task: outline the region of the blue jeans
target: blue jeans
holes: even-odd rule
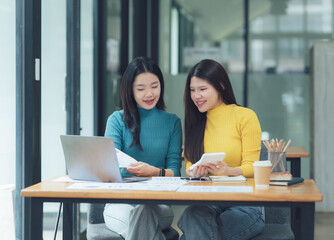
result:
[[[212,206],[189,206],[184,212],[178,222],[178,227],[182,230],[183,234],[180,239],[185,240],[201,239],[202,240],[216,240],[220,239],[225,240],[236,240],[249,239],[261,233],[264,227],[264,217],[260,207],[242,207],[236,206],[232,207]]]

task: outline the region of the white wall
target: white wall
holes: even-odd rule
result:
[[[334,83],[333,79],[334,73],[334,42],[315,42],[313,50],[313,61],[312,96],[312,135],[311,139],[312,143],[313,167],[315,181],[319,189],[323,195],[323,202],[316,205],[316,210],[329,211],[334,211],[334,193],[333,189],[334,181],[333,175],[334,163],[333,159],[334,153],[333,143],[334,131],[333,125],[334,121],[334,113],[333,109],[334,97],[333,93],[334,89]]]
[[[15,1],[11,0],[0,0],[0,34],[1,32],[0,41],[0,79],[0,131],[1,135],[0,142],[0,185],[10,183],[15,184],[15,154],[16,116],[15,118],[16,110],[16,75],[15,70],[16,62],[15,52],[16,54],[15,45],[16,41],[15,34]]]

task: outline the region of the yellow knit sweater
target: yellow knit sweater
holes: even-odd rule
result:
[[[242,171],[244,177],[253,177],[253,162],[259,160],[261,145],[261,128],[255,112],[250,109],[238,106],[234,104],[228,105],[223,103],[218,107],[207,112],[207,120],[205,128],[204,143],[204,153],[221,152],[225,152],[226,156],[224,160],[229,167],[239,167]],[[192,162],[185,160],[186,168],[191,166]]]

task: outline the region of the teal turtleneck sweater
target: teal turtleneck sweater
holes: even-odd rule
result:
[[[140,116],[140,141],[143,151],[141,151],[136,145],[129,147],[132,142],[133,138],[123,119],[123,110],[117,111],[110,115],[107,121],[105,133],[105,137],[112,137],[115,143],[115,147],[139,161],[147,163],[155,167],[169,169],[173,170],[175,177],[180,175],[182,144],[182,131],[180,119],[174,114],[159,110],[155,107],[154,109],[148,110],[142,108],[138,108]],[[122,168],[122,176],[129,176],[131,175]]]

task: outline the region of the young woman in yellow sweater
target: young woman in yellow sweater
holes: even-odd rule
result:
[[[237,105],[229,78],[223,67],[215,61],[206,59],[195,65],[190,71],[187,78],[184,97],[185,107],[185,137],[184,152],[187,175],[191,177],[201,177],[205,175],[223,175],[234,176],[241,175],[248,177],[253,177],[253,162],[259,160],[261,145],[261,129],[257,116],[252,110]],[[186,209],[179,220],[178,225],[183,232],[181,239],[222,239],[227,240],[248,239],[260,234],[264,226],[264,215],[260,207],[192,206]],[[190,171],[190,166],[199,160],[202,153],[225,152],[226,156],[223,163],[216,165],[198,166]]]

